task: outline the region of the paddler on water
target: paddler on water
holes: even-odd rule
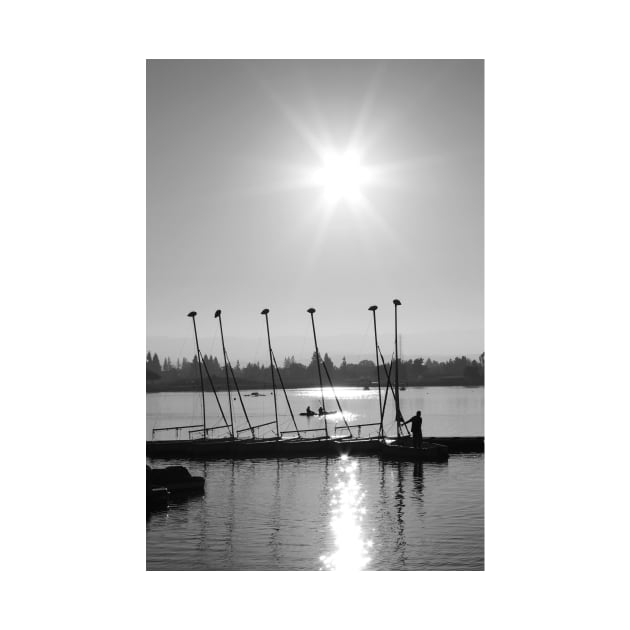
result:
[[[420,449],[422,448],[422,419],[421,412],[422,411],[418,410],[415,416],[414,416],[403,424],[407,425],[411,422],[411,430],[413,438],[413,447]]]

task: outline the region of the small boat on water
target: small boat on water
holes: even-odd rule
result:
[[[147,465],[147,483],[154,487],[166,488],[170,494],[174,494],[178,493],[183,494],[187,494],[203,492],[204,490],[205,481],[203,477],[194,477],[184,466],[169,466],[163,469],[151,468]]]
[[[205,488],[205,479],[201,477],[193,477],[184,466],[169,466],[164,469],[156,469],[146,465],[146,507],[147,513],[168,508],[169,503],[171,499],[180,499],[184,497],[203,493]]]
[[[318,416],[333,415],[339,413],[336,409],[335,411],[328,411],[316,412],[312,411],[308,412],[302,412],[298,414],[301,416],[311,417],[314,416]]]
[[[153,487],[147,484],[146,495],[146,511],[149,512],[164,509],[168,507],[170,493],[166,487]]]

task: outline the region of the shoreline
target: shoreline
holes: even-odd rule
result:
[[[462,386],[472,388],[485,387],[485,382],[476,383],[468,382],[462,377],[445,377],[425,381],[418,383],[401,386],[401,390],[413,388]],[[146,384],[146,393],[202,392],[198,383],[171,383],[157,384],[153,382]],[[272,391],[272,387],[268,384],[252,383],[243,383],[238,385],[241,391]],[[284,385],[287,390],[319,388],[318,383],[293,383]],[[364,385],[355,383],[338,383],[334,387],[351,387],[359,389],[374,390],[379,388],[375,385],[371,385],[366,389]],[[217,392],[227,392],[227,387],[214,385]],[[205,393],[211,393],[212,390],[205,389]],[[381,389],[386,389],[382,384]],[[276,387],[276,392],[281,388]]]

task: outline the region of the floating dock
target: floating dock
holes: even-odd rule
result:
[[[155,440],[146,442],[146,453],[148,457],[160,458],[223,459],[314,457],[333,457],[343,455],[383,455],[391,459],[433,461],[447,461],[449,453],[476,452],[483,452],[483,437],[464,438],[460,437],[449,438],[425,438],[422,450],[412,448],[410,439],[406,438],[381,440],[377,438],[355,439],[270,439],[234,440],[230,439],[192,440]]]
[[[275,423],[271,421],[254,426],[250,423],[232,367],[227,357],[220,308],[213,315],[219,322],[228,397],[230,425],[221,406],[217,391],[199,346],[195,317],[196,311],[189,312],[188,317],[192,318],[199,371],[203,418],[203,424],[154,428],[152,432],[174,430],[178,438],[180,430],[188,429],[189,436],[201,434],[201,439],[178,440],[151,440],[146,443],[146,456],[158,458],[231,459],[301,457],[334,457],[344,455],[374,455],[397,460],[440,462],[448,461],[449,453],[484,452],[484,437],[424,438],[421,448],[414,448],[411,437],[400,437],[401,429],[412,421],[405,422],[401,414],[399,392],[400,388],[399,375],[397,308],[402,305],[400,300],[394,298],[395,360],[388,368],[378,343],[376,325],[376,305],[368,307],[373,319],[376,356],[377,382],[379,389],[379,422],[349,426],[344,416],[345,425],[351,436],[351,429],[357,429],[360,436],[362,427],[380,426],[379,437],[364,438],[346,437],[330,437],[325,425],[326,437],[312,438],[301,437],[272,348],[268,320],[269,308],[260,311],[265,316],[274,401],[276,438],[255,438],[255,430]],[[230,432],[230,438],[207,438],[203,369],[207,377],[226,427]],[[280,432],[278,425],[275,378],[276,372],[292,417],[297,437],[287,438]],[[326,410],[322,374],[322,366],[334,393],[334,388],[325,361],[321,360],[316,335],[314,317],[316,308],[307,308],[311,320],[321,398],[320,416],[335,412]],[[247,429],[234,432],[230,385],[230,373],[251,434],[252,439],[241,439],[237,436]],[[391,390],[396,412],[397,439],[382,436],[386,399]],[[380,359],[387,376],[385,401],[381,401]],[[338,410],[343,414],[340,402],[335,393]],[[307,412],[299,415],[315,416],[307,406]],[[420,412],[412,419],[416,423]],[[284,435],[292,435],[294,431],[287,431]],[[419,428],[423,422],[420,416]],[[411,424],[414,431],[417,425]],[[258,395],[257,391],[249,395]]]
[[[484,453],[484,436],[475,436],[473,437],[430,437],[424,438],[424,442],[441,444],[447,446],[450,454],[471,453]],[[412,446],[412,437],[402,437],[396,440],[396,443],[405,446]]]

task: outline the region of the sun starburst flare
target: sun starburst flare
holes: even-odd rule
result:
[[[358,152],[350,149],[343,151],[327,150],[323,152],[321,167],[314,173],[314,183],[322,189],[325,201],[331,204],[336,204],[342,202],[355,203],[361,200],[364,186],[369,183],[368,170],[361,162]]]

